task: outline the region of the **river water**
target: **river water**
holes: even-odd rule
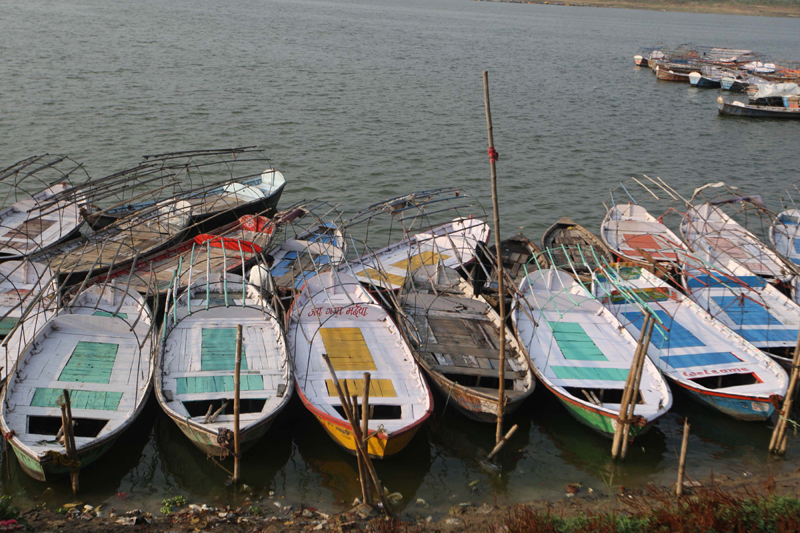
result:
[[[634,175],[661,176],[684,195],[703,182],[723,180],[764,195],[772,209],[797,177],[800,123],[730,119],[716,115],[716,92],[656,81],[650,70],[634,68],[632,56],[642,44],[688,42],[759,50],[776,58],[794,59],[800,38],[800,20],[447,0],[391,2],[376,0],[262,0],[138,2],[7,0],[0,3],[0,47],[4,64],[0,80],[0,167],[40,152],[64,153],[84,162],[95,177],[134,165],[143,154],[201,148],[260,145],[289,180],[283,203],[319,196],[350,212],[392,195],[435,186],[462,186],[491,207],[481,72],[489,69],[504,236],[522,229],[533,241],[556,219],[566,214],[596,232],[609,190]],[[501,472],[485,471],[479,461],[493,445],[494,428],[464,420],[439,399],[436,416],[400,455],[376,465],[384,485],[403,494],[407,514],[426,516],[461,502],[513,502],[564,496],[564,484],[576,481],[607,493],[606,486],[668,483],[675,479],[682,418],[692,416],[688,470],[694,479],[713,474],[736,477],[784,468],[783,463],[767,459],[768,426],[731,421],[678,395],[671,413],[634,445],[626,462],[614,470],[609,459],[610,443],[577,424],[547,392],[540,389],[512,419],[521,427],[500,458]],[[153,511],[162,498],[184,493],[194,502],[234,503],[233,490],[223,485],[227,474],[195,449],[152,402],[145,414],[107,456],[81,474],[81,499],[125,509],[144,506]],[[340,510],[359,493],[355,460],[337,448],[299,402],[294,402],[256,448],[245,454],[243,472],[257,505],[272,509],[270,500]],[[72,499],[66,482],[48,487],[25,476],[13,458],[3,464],[3,491],[57,506]],[[800,456],[790,443],[789,464]]]

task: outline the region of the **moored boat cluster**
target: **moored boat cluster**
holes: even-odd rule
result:
[[[309,200],[278,210],[285,178],[254,148],[154,155],[135,167],[97,180],[75,177],[84,167],[66,158],[46,156],[25,160],[4,170],[0,180],[16,197],[0,214],[5,232],[0,240],[5,383],[0,410],[0,428],[27,474],[46,481],[89,465],[113,445],[141,411],[153,388],[159,405],[194,445],[211,455],[233,455],[235,437],[242,452],[262,436],[295,395],[337,444],[350,451],[363,444],[372,458],[400,453],[433,413],[433,391],[472,421],[495,422],[501,396],[506,414],[522,407],[539,382],[580,422],[608,437],[623,430],[626,443],[645,432],[670,409],[676,386],[704,405],[740,420],[769,420],[788,389],[787,371],[800,327],[796,209],[772,215],[769,247],[724,210],[743,205],[767,217],[762,201],[729,188],[729,199],[704,200],[702,186],[681,208],[680,237],[667,226],[663,216],[656,217],[632,198],[626,205],[613,201],[597,235],[564,217],[543,234],[541,248],[520,234],[490,248],[486,216],[477,200],[461,189],[447,188],[406,193],[369,206],[347,218],[325,201]],[[683,198],[662,182],[644,178],[636,183],[673,201]],[[364,422],[364,443],[354,436],[352,417]],[[510,304],[509,318],[503,323],[496,307]],[[72,418],[63,418],[67,389]]]
[[[725,91],[747,93],[747,103],[736,100],[727,100],[722,96],[717,97],[718,111],[724,115],[769,118],[800,118],[800,63],[794,61],[774,60],[754,51],[684,44],[673,48],[662,45],[643,48],[634,56],[636,66],[652,68],[658,80],[689,83],[697,88],[720,88]]]

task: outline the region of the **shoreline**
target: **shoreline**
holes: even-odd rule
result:
[[[792,472],[778,476],[769,474],[742,480],[710,476],[701,482],[689,481],[684,483],[686,494],[681,500],[674,496],[674,486],[649,486],[631,491],[621,486],[609,486],[603,491],[568,485],[564,497],[496,507],[484,503],[479,507],[468,502],[452,506],[447,515],[432,517],[423,506],[411,504],[403,511],[401,520],[391,522],[369,507],[360,505],[343,512],[327,514],[306,504],[292,506],[263,501],[246,502],[239,508],[222,507],[216,508],[189,501],[180,496],[165,501],[160,513],[153,510],[117,510],[86,505],[79,499],[54,512],[41,504],[16,517],[23,527],[37,531],[65,530],[92,533],[111,531],[185,532],[206,530],[240,532],[258,531],[295,533],[314,531],[406,533],[471,531],[488,533],[506,530],[535,531],[547,526],[546,531],[572,530],[572,526],[581,524],[581,531],[612,531],[606,527],[613,522],[626,522],[626,531],[648,531],[666,520],[673,525],[697,524],[698,518],[708,519],[709,512],[733,526],[761,523],[765,520],[794,520],[800,528],[800,468]]]
[[[682,12],[704,14],[713,14],[786,18],[800,18],[800,6],[774,6],[727,3],[696,3],[676,4],[667,2],[661,3],[645,3],[622,0],[573,0],[568,1],[552,0],[474,0],[505,3],[551,5],[565,7],[587,7],[633,9],[668,12]]]

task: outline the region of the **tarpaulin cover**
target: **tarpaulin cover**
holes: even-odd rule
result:
[[[754,98],[757,99],[764,98],[800,95],[800,86],[796,83],[780,83],[778,84],[765,84],[760,86]]]

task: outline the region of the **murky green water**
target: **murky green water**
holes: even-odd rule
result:
[[[392,3],[374,1],[246,0],[220,3],[205,1],[114,3],[68,0],[57,2],[3,2],[0,35],[4,67],[0,83],[0,167],[38,152],[66,153],[85,162],[93,177],[133,165],[142,154],[186,149],[259,144],[289,179],[283,204],[320,196],[349,213],[393,194],[452,184],[468,189],[490,207],[481,70],[490,69],[504,235],[522,229],[537,242],[543,230],[564,214],[596,230],[610,189],[634,174],[660,175],[685,194],[706,181],[728,180],[748,191],[763,193],[773,209],[796,174],[800,124],[718,118],[714,103],[717,93],[657,82],[649,71],[633,68],[632,56],[639,46],[659,41],[748,47],[791,60],[797,54],[800,20],[441,0]],[[609,458],[610,443],[573,421],[547,392],[539,389],[512,419],[521,428],[500,458],[501,472],[485,471],[479,460],[492,448],[494,428],[463,420],[438,397],[436,415],[401,455],[377,464],[386,487],[403,494],[407,513],[425,516],[459,502],[515,502],[541,497],[563,497],[565,483],[578,482],[605,492],[605,486],[671,482],[675,477],[682,419],[688,414],[693,425],[688,467],[693,478],[711,474],[738,477],[792,466],[799,456],[792,447],[785,463],[767,460],[768,426],[735,422],[676,395],[674,409],[631,449],[629,459],[614,471]],[[262,500],[260,507],[275,508],[270,500],[339,510],[359,493],[354,459],[338,449],[296,400],[244,460],[245,481],[254,493],[236,495],[224,484],[227,473],[196,450],[153,404],[105,458],[81,473],[81,499],[122,509],[143,507],[156,511],[162,498],[181,493],[206,504]],[[13,459],[3,462],[3,490],[56,506],[73,499],[66,483],[48,486],[29,479]]]

